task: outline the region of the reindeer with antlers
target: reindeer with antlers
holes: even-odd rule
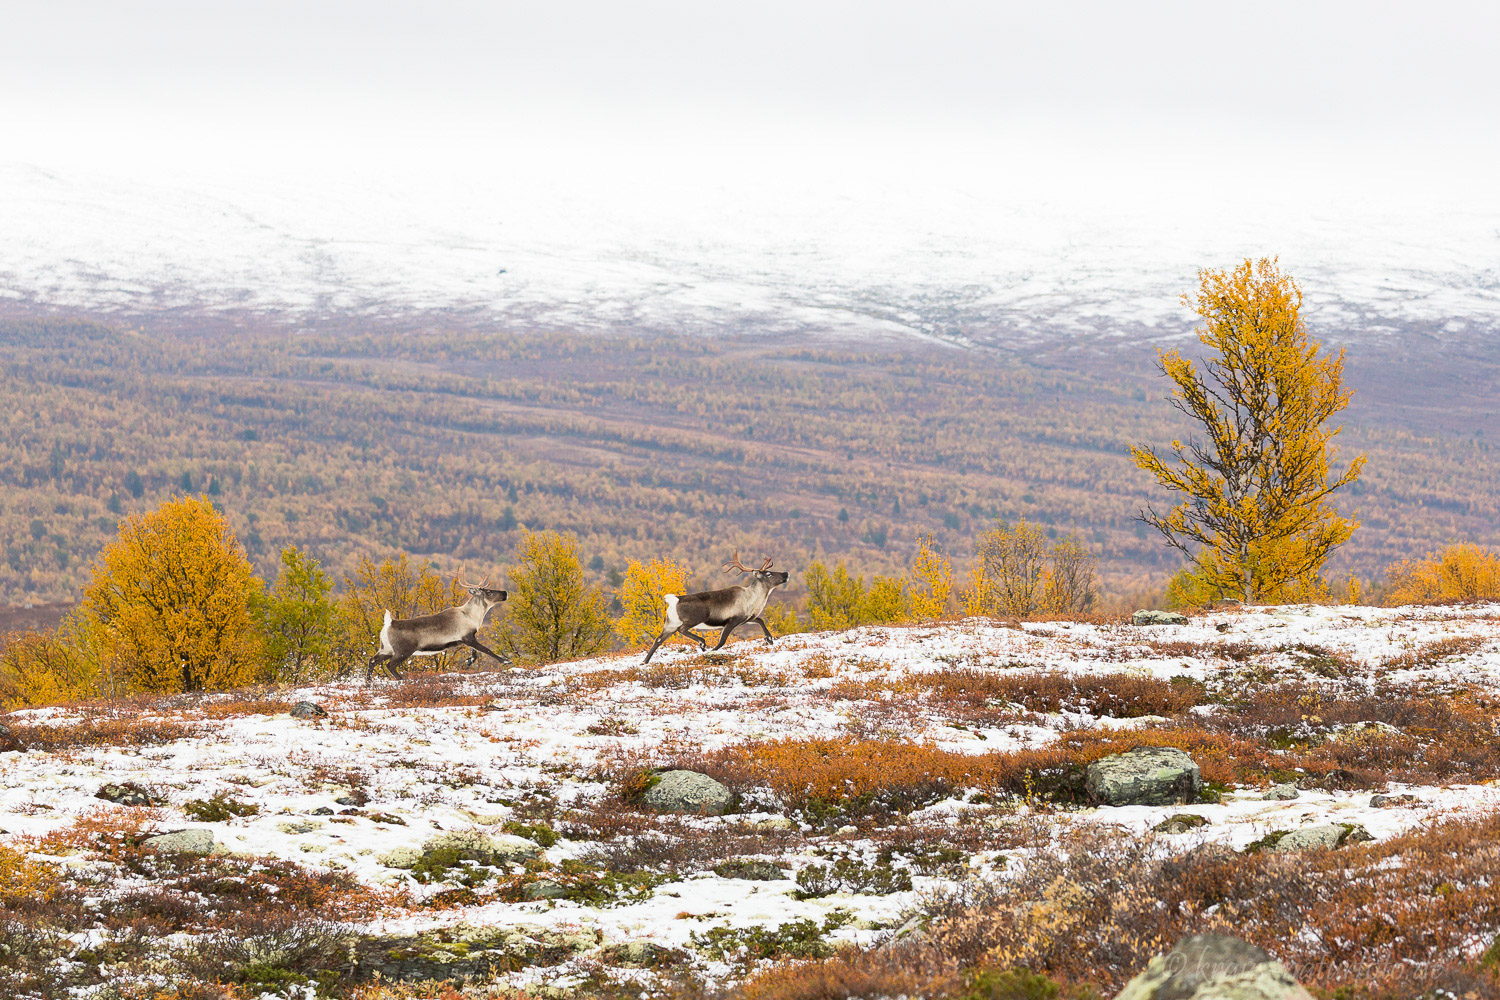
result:
[[[662,632],[646,655],[643,665],[649,662],[662,643],[675,632],[695,641],[701,649],[708,649],[706,640],[691,630],[699,624],[722,628],[715,650],[726,643],[735,628],[750,621],[760,626],[768,645],[775,640],[761,616],[772,591],[788,582],[789,573],[769,571],[773,561],[769,556],[758,570],[742,565],[737,548],[732,559],[724,564],[724,569],[750,574],[751,578],[747,584],[717,590],[684,595],[664,594],[666,613]]]
[[[435,655],[461,645],[471,647],[470,665],[481,652],[504,664],[511,664],[510,659],[487,648],[475,638],[489,612],[507,599],[507,590],[486,588],[488,575],[476,586],[459,577],[459,583],[470,595],[464,604],[427,615],[395,621],[390,610],[386,609],[380,635],[380,650],[367,664],[366,681],[370,679],[376,665],[380,662],[393,677],[400,678],[399,667],[412,656]]]

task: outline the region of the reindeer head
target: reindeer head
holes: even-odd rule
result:
[[[774,572],[769,569],[773,563],[772,557],[767,557],[760,568],[754,569],[746,566],[741,563],[737,548],[731,560],[722,565],[724,569],[750,574],[754,582],[763,583],[773,588],[784,585],[789,581],[789,572]]]
[[[501,589],[491,589],[486,587],[489,578],[488,574],[479,584],[471,584],[460,576],[457,582],[468,592],[470,603],[478,602],[483,605],[483,614],[487,614],[491,610],[508,599],[508,591]]]

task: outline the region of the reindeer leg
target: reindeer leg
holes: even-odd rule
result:
[[[745,619],[732,619],[722,627],[718,642],[713,648],[717,650],[723,647],[732,633],[739,625],[744,624]]]
[[[707,643],[706,639],[691,630],[689,626],[684,625],[677,630],[678,633],[694,641],[699,646],[700,650],[707,649]]]
[[[758,625],[764,634],[765,639],[768,644],[774,644],[775,639],[760,615],[748,620]]]
[[[471,653],[471,664],[476,659],[479,652],[484,653],[504,665],[511,665],[513,661],[510,658],[497,653],[486,647],[475,638],[472,638],[464,640],[465,644],[471,647],[475,652]]]
[[[368,685],[372,677],[373,671],[377,663],[383,660],[389,660],[389,655],[382,653],[378,653],[371,657],[367,664],[365,681]]]
[[[642,665],[648,664],[654,654],[673,630],[668,630],[660,634],[647,653]]]

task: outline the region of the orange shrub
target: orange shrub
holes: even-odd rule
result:
[[[1500,597],[1500,558],[1485,548],[1469,543],[1452,544],[1437,554],[1429,553],[1424,561],[1404,560],[1387,570],[1388,591],[1385,599],[1388,605],[1421,604],[1445,601]]]

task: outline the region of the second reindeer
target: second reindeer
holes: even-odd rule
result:
[[[648,663],[661,644],[674,632],[693,640],[703,649],[707,648],[706,639],[690,630],[700,625],[722,628],[716,649],[721,649],[737,626],[750,622],[759,625],[768,643],[774,643],[774,638],[761,616],[772,591],[788,582],[788,572],[771,572],[772,559],[768,557],[758,570],[742,565],[737,548],[732,559],[724,564],[725,569],[750,574],[750,579],[746,584],[718,590],[683,595],[665,594],[665,618],[662,632],[647,653],[643,664]]]

